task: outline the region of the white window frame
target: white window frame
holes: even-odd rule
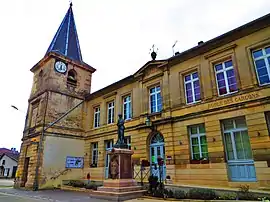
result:
[[[131,136],[125,136],[125,140],[123,141],[125,141],[127,145],[129,150],[131,150]]]
[[[128,96],[123,97],[123,117],[126,121],[127,120],[131,119],[132,115],[131,99],[131,95],[126,95]],[[125,115],[125,107],[127,112],[128,111],[127,115],[126,113]],[[126,98],[130,98],[129,99],[125,101]],[[126,114],[126,119],[125,117]]]
[[[158,101],[157,103],[158,98],[157,96],[159,93],[161,98],[161,87],[162,86],[158,85],[154,87],[151,87],[149,90],[149,103],[150,107],[150,113],[156,113],[161,112],[159,111],[158,110]],[[155,97],[155,110],[153,111],[151,111],[152,110],[151,101],[151,95],[154,95]],[[152,93],[151,94],[151,89],[155,89],[156,90]],[[157,90],[158,86],[160,90]],[[161,99],[161,104],[162,105],[162,100]],[[161,110],[162,110],[162,107],[163,106],[161,106]]]
[[[264,59],[264,63],[265,62],[268,75],[270,81],[270,65],[267,58],[270,57],[270,53],[268,54],[266,54],[265,49],[266,48],[270,47],[270,46],[265,46],[264,48],[256,49],[252,51],[252,56],[253,60],[256,73],[257,79],[259,83],[260,86],[269,85],[270,83],[269,81],[269,83],[261,84],[260,83],[259,75],[258,74],[256,64],[255,62],[258,60]],[[254,57],[253,53],[257,51],[260,51],[258,50],[262,50],[263,54],[263,56],[255,58]]]
[[[94,128],[96,128],[100,127],[100,106],[98,106],[94,108]]]
[[[199,130],[199,126],[202,125],[204,128],[205,131],[205,126],[204,124],[199,124],[197,125],[193,125],[189,126],[189,130],[190,142],[191,155],[191,159],[194,160],[197,160],[195,159],[194,159],[193,150],[192,138],[197,138],[198,140],[199,150],[200,160],[203,156],[202,155],[201,144],[200,137],[205,136],[206,136],[206,133],[200,133]],[[192,127],[196,127],[197,131],[197,133],[195,134],[191,134],[191,129]],[[208,141],[207,143],[207,150],[208,148]],[[207,153],[208,154],[209,154],[208,150]]]
[[[232,145],[233,150],[234,160],[229,160],[228,157],[227,151],[226,152],[226,157],[228,161],[235,161],[239,160],[237,156],[236,147],[235,143],[234,132],[237,132],[248,131],[247,126],[248,125],[245,126],[247,127],[238,127],[237,129],[236,122],[237,118],[235,119],[231,119],[233,122],[233,127],[234,127],[233,129],[229,129],[225,130],[224,126],[224,122],[222,122],[222,126],[224,139],[226,141],[225,138],[225,133],[230,133]],[[226,150],[227,150],[226,145],[226,143],[225,141],[225,146]],[[244,119],[246,124],[246,120],[243,118]]]
[[[114,101],[112,101],[108,103],[107,106],[107,124],[111,124],[114,123]],[[111,112],[111,113],[108,112],[112,111]],[[109,116],[110,113],[110,118]],[[110,105],[111,103],[111,107]]]
[[[200,83],[199,76],[198,71],[194,71],[196,72],[193,72],[189,74],[184,75],[184,86],[185,90],[186,102],[188,104],[193,104],[201,101],[201,86],[200,89],[200,100],[197,100],[196,102],[195,97],[194,82],[198,80],[199,81],[199,85]],[[192,102],[188,103],[187,97],[187,93],[186,84],[189,84],[187,83],[191,83],[192,96],[193,100]],[[190,75],[191,79],[190,81],[185,81],[185,77]],[[198,75],[198,77],[194,79],[193,80],[193,76],[191,76],[195,73],[197,73]]]
[[[237,90],[233,92],[230,92],[229,87],[228,80],[227,76],[226,71],[233,69],[234,71],[234,75],[236,80],[236,73],[234,67],[233,60],[231,59],[227,59],[229,60],[225,60],[221,62],[214,64],[214,67],[216,82],[218,94],[220,96],[224,96],[236,93],[239,91]],[[225,81],[226,89],[227,93],[222,95],[220,95],[219,90],[218,82],[217,78],[217,74],[222,72],[223,73]],[[232,61],[232,66],[228,68],[225,67],[225,62],[229,62],[227,61]],[[217,64],[222,64],[222,69],[217,71],[216,70],[216,65],[219,65]],[[237,79],[236,81],[236,85],[238,86]]]
[[[97,166],[98,162],[98,142],[94,142],[92,143],[91,144],[91,151],[92,149],[91,154],[92,154],[91,157],[91,162],[92,164],[96,164]],[[96,152],[96,162],[94,162],[94,152]]]

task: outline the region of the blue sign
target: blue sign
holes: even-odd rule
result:
[[[84,158],[82,157],[75,157],[67,156],[66,159],[66,168],[83,168],[84,162]]]

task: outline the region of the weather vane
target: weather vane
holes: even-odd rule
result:
[[[74,5],[72,4],[72,0],[69,0],[70,6]]]
[[[158,48],[157,47],[155,52],[155,44],[153,44],[151,49],[150,50],[149,54],[151,54],[152,59],[155,60],[157,55]]]
[[[174,51],[174,48],[176,44],[178,41],[176,40],[172,47],[173,53],[173,57],[175,53]]]

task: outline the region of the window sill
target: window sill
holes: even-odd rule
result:
[[[186,105],[190,106],[193,105],[197,104],[202,102],[202,100],[199,100],[194,102],[188,103],[186,101]]]
[[[237,91],[228,93],[227,94],[219,95],[218,93],[218,97],[222,97],[231,96],[238,93],[239,91],[238,89]]]
[[[163,113],[161,111],[159,112],[153,112],[148,115],[150,117],[155,116],[159,116]]]
[[[207,160],[190,160],[190,164],[208,164],[209,162],[208,158]]]
[[[123,121],[128,122],[132,121],[132,118],[130,118],[126,119]]]
[[[266,83],[264,84],[258,84],[259,87],[264,87],[265,86],[270,85],[270,83]]]

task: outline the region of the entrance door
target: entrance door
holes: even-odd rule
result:
[[[252,152],[249,139],[246,123],[244,118],[237,118],[239,119],[229,120],[223,121],[224,139],[225,141],[226,153],[228,164],[228,173],[231,181],[256,181],[256,173],[254,163],[252,156]]]
[[[165,159],[165,155],[164,138],[163,137],[159,132],[152,137],[150,146],[150,150],[151,174],[158,177],[158,178],[162,177],[163,179],[164,180],[166,176],[166,170]],[[158,165],[158,159],[159,157],[163,158],[164,162],[164,165],[160,168]]]
[[[15,178],[16,173],[17,169],[17,166],[13,166],[12,173],[12,178]]]
[[[22,187],[24,187],[27,181],[28,171],[29,164],[30,158],[31,157],[26,157],[25,160],[24,166],[23,177],[22,182],[23,180],[22,184],[23,182]]]
[[[113,140],[107,140],[109,141],[105,141],[105,150],[106,154],[104,155],[106,155],[105,160],[105,179],[109,178],[108,177],[109,170],[109,166],[110,158],[108,154],[108,151],[111,151],[113,147]]]

